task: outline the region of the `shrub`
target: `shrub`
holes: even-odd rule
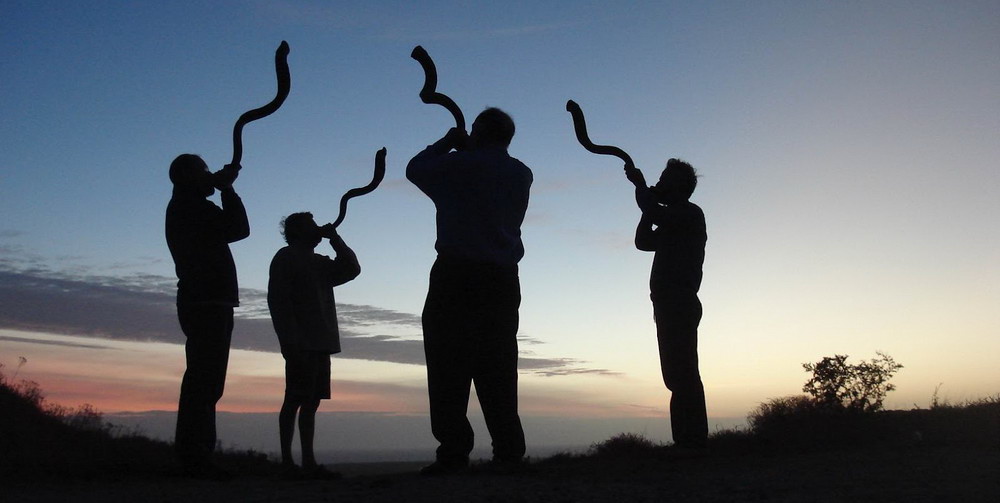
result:
[[[820,362],[803,364],[803,368],[812,374],[802,390],[809,394],[776,398],[766,401],[749,413],[748,420],[751,431],[757,439],[766,443],[795,448],[869,443],[885,432],[873,412],[880,410],[887,393],[895,388],[887,382],[901,366],[889,356],[879,352],[877,358],[855,364],[848,364],[846,355],[825,356]]]
[[[116,480],[129,475],[164,475],[174,473],[175,454],[171,444],[141,436],[137,431],[131,431],[104,421],[101,413],[89,405],[72,408],[49,403],[37,383],[21,379],[16,382],[3,373],[4,366],[0,363],[0,488],[6,489],[7,480],[21,484],[37,484],[37,480]],[[218,453],[215,460],[223,468],[245,474],[272,474],[276,468],[263,453],[227,450]]]
[[[894,385],[888,383],[889,379],[903,366],[897,363],[889,356],[881,352],[877,352],[878,356],[870,361],[862,361],[857,364],[847,364],[848,355],[836,355],[832,357],[825,357],[817,363],[804,363],[802,367],[813,375],[801,389],[810,395],[816,406],[828,409],[867,412],[873,412],[881,409],[887,393],[895,389]]]
[[[592,444],[590,448],[590,453],[599,456],[613,456],[630,457],[640,454],[648,454],[653,452],[659,447],[656,443],[642,435],[633,433],[621,433],[610,438],[602,442]]]
[[[102,412],[97,411],[91,404],[83,404],[76,408],[68,407],[48,402],[38,383],[34,381],[23,379],[14,381],[20,369],[27,361],[24,357],[19,357],[20,362],[14,375],[9,379],[2,371],[4,366],[0,363],[0,390],[6,395],[22,402],[24,406],[36,409],[40,414],[56,419],[72,428],[85,431],[103,432],[110,435],[116,432],[122,432],[122,429],[104,421]]]
[[[796,395],[771,399],[766,402],[762,403],[749,413],[747,418],[751,430],[759,432],[765,430],[783,426],[795,418],[807,415],[815,411],[816,405],[810,397],[803,395]]]

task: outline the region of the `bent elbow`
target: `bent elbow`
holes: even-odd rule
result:
[[[405,176],[409,181],[413,183],[417,183],[417,180],[420,176],[420,167],[419,163],[414,159],[409,162],[405,170]]]
[[[250,228],[246,228],[235,232],[230,235],[228,242],[231,243],[240,241],[250,236]]]
[[[636,248],[641,251],[650,252],[656,252],[655,248],[652,243],[646,240],[640,239],[636,239],[634,243]]]
[[[347,264],[342,273],[344,280],[343,282],[345,283],[353,280],[359,276],[361,272],[361,266],[356,260],[351,263]]]

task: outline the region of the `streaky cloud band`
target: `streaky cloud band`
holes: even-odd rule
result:
[[[114,276],[52,271],[44,268],[12,269],[0,263],[0,328],[115,340],[158,342],[180,344],[184,342],[176,317],[172,278],[148,274]],[[365,305],[338,304],[344,352],[337,356],[343,358],[424,366],[423,344],[420,340],[420,315]],[[277,353],[279,349],[270,319],[266,315],[266,293],[259,290],[244,289],[240,292],[245,304],[237,312],[232,348]],[[569,358],[546,358],[521,354],[518,365],[521,370],[545,377],[584,374],[615,376],[620,373],[606,369],[588,368],[585,362]],[[0,336],[0,340],[71,346],[94,349],[113,349],[90,344],[6,336]],[[532,345],[545,344],[535,338],[520,336],[521,341]],[[383,331],[412,333],[412,337],[385,335]]]

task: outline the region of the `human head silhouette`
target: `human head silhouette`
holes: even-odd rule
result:
[[[203,197],[211,196],[215,191],[213,176],[207,165],[200,156],[193,154],[181,154],[172,161],[169,170],[169,177],[174,186],[174,190],[193,194]]]
[[[473,123],[470,138],[472,148],[499,147],[506,149],[509,145],[515,133],[514,122],[508,114],[495,107],[489,107],[479,114]]]
[[[314,247],[320,243],[322,239],[320,227],[316,223],[313,216],[310,212],[299,212],[288,215],[281,222],[281,232],[286,242],[290,245],[305,245],[310,247]]]
[[[672,158],[667,161],[666,166],[653,189],[657,194],[661,203],[667,204],[689,200],[695,189],[697,184],[697,171],[688,163],[680,159]]]

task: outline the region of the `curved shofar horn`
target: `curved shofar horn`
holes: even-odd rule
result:
[[[618,147],[607,145],[597,145],[592,142],[588,135],[584,115],[578,104],[569,99],[566,104],[566,108],[572,116],[575,132],[578,140],[584,148],[593,153],[605,155],[612,155],[617,157],[624,161],[628,166],[634,166],[632,159],[625,151]]]
[[[436,104],[444,107],[451,112],[455,119],[457,128],[464,130],[466,126],[464,116],[461,110],[455,102],[447,96],[436,91],[437,83],[437,74],[435,64],[427,52],[420,46],[416,46],[411,53],[411,57],[421,64],[425,74],[425,80],[424,85],[419,94],[422,101],[427,104]]]
[[[346,216],[348,201],[352,198],[370,193],[375,190],[383,179],[385,174],[385,162],[387,150],[384,147],[376,153],[373,179],[370,183],[363,187],[355,188],[348,191],[343,195],[340,201],[340,209],[338,217],[332,224],[334,228],[338,227],[343,221]]]
[[[282,41],[275,53],[275,68],[277,80],[277,92],[275,98],[265,105],[261,107],[247,111],[240,116],[236,122],[233,132],[233,156],[231,164],[237,164],[241,162],[243,152],[242,137],[243,127],[248,123],[265,117],[275,112],[284,102],[290,92],[290,74],[287,59],[290,49],[286,41]]]

